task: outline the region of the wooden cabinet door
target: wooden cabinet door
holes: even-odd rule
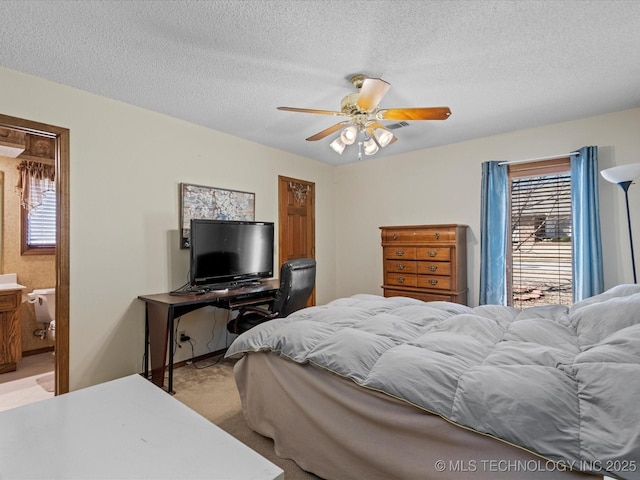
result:
[[[22,292],[20,290],[3,292],[0,296],[0,374],[15,371],[17,367],[17,362],[22,358],[21,341],[21,298]]]

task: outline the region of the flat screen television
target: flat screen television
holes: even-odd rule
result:
[[[274,222],[231,221],[192,219],[190,223],[190,269],[189,280],[192,287],[199,287],[215,285],[229,286],[254,280],[273,277],[274,259]]]

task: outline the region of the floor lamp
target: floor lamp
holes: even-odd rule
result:
[[[630,212],[629,208],[628,191],[629,187],[636,178],[640,177],[640,163],[623,165],[606,169],[601,171],[601,175],[608,181],[617,184],[623,189],[625,196],[629,235],[634,283],[637,283],[632,232]]]

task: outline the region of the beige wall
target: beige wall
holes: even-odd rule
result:
[[[336,169],[336,181],[336,229],[338,235],[336,265],[337,296],[344,296],[359,292],[381,294],[382,266],[379,225],[453,223],[468,224],[468,274],[470,291],[469,304],[477,305],[479,292],[480,200],[481,162],[491,160],[517,160],[567,153],[583,146],[595,145],[599,147],[599,169],[640,161],[640,108],[626,111],[484,138],[398,156],[351,164]],[[605,287],[633,282],[623,191],[600,177],[599,185],[605,278]],[[629,189],[634,232],[640,237],[640,184]]]
[[[35,289],[56,287],[55,255],[34,255],[22,256],[20,252],[21,246],[21,222],[19,193],[15,188],[19,175],[17,167],[21,160],[12,158],[0,157],[0,170],[3,174],[2,212],[0,229],[2,237],[0,256],[1,273],[17,273],[18,283],[26,287],[25,294]],[[52,347],[54,343],[49,338],[43,339],[32,334],[34,330],[42,328],[41,324],[36,323],[33,305],[28,303],[22,303],[21,309],[22,325],[21,332],[22,338],[21,343],[22,353]]]
[[[179,250],[178,237],[179,209],[178,186],[183,182],[256,192],[256,219],[277,222],[278,174],[316,182],[316,257],[318,261],[317,300],[321,304],[335,297],[333,167],[115,101],[6,69],[0,67],[0,107],[3,114],[70,129],[70,389],[75,389],[142,370],[144,307],[137,295],[165,292],[186,283],[188,266],[188,250]],[[186,330],[195,341],[195,355],[203,354],[225,341],[224,312],[213,315],[204,310],[184,317],[179,328]],[[177,360],[191,356],[190,347],[177,350]]]
[[[379,226],[397,224],[460,223],[469,225],[468,258],[471,304],[477,303],[479,270],[480,163],[486,160],[527,158],[567,152],[585,145],[599,145],[601,168],[636,161],[640,146],[640,109],[460,143],[403,155],[375,159],[336,168],[152,112],[0,67],[0,113],[71,129],[71,185],[70,386],[72,390],[136,372],[142,369],[144,307],[137,295],[169,291],[187,282],[188,252],[178,248],[178,185],[183,182],[256,192],[256,219],[277,222],[277,175],[284,175],[315,182],[318,276],[317,301],[321,304],[334,298],[360,292],[379,293],[382,275]],[[631,280],[623,197],[619,188],[603,181],[600,185],[604,238],[606,286]],[[195,339],[195,356],[216,349],[229,340],[225,332],[226,312],[210,309],[183,316],[179,327]],[[630,191],[635,230],[640,231],[640,188]],[[176,360],[191,358],[190,345],[176,351]]]

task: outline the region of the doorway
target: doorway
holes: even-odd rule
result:
[[[56,250],[55,254],[56,286],[56,302],[55,317],[56,321],[55,342],[55,395],[69,392],[69,243],[70,237],[69,220],[69,202],[70,134],[68,129],[0,114],[0,127],[54,139],[55,164],[56,206]]]
[[[279,200],[279,266],[289,260],[297,258],[308,258],[315,259],[315,183],[288,177],[278,176],[279,186],[278,190]],[[315,287],[308,302],[309,306],[315,305],[316,297]]]

